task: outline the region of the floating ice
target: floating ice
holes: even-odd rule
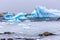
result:
[[[26,13],[20,12],[22,13],[19,13],[15,16],[12,18],[19,19],[21,20],[22,19],[28,19],[25,17]]]
[[[50,18],[55,17],[53,18],[58,17],[60,17],[60,10],[52,9],[48,9],[45,7],[40,6],[36,6],[33,12],[29,15],[25,13],[21,12],[14,16],[12,15],[14,14],[7,14],[3,17],[6,19],[10,19],[10,21],[14,22],[12,21],[16,21],[19,22],[23,20],[27,20],[29,18],[33,18],[37,17],[42,18],[40,17],[44,17],[48,18],[46,17]]]
[[[48,11],[50,10],[43,7],[37,6],[35,9],[39,17],[57,17],[57,15],[53,14],[56,12],[54,11]],[[58,14],[58,11],[57,12]]]
[[[7,14],[3,16],[5,17],[3,18],[8,19],[12,19],[12,18],[14,15],[10,13]]]
[[[8,22],[12,23],[15,22],[17,23],[23,21],[21,20],[26,20],[28,18],[24,16],[27,14],[22,12],[20,13],[19,13],[16,15],[10,20]]]
[[[28,16],[26,16],[30,18],[37,17],[38,16],[36,12],[36,10],[35,10]]]

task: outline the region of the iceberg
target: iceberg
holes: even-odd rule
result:
[[[12,17],[11,18],[11,19],[6,22],[10,24],[14,23],[18,23],[27,19],[27,17],[25,17],[26,13],[21,12],[16,15]],[[8,18],[9,18],[9,17],[8,16]]]
[[[35,10],[28,16],[26,17],[31,18],[38,17],[37,12],[36,14],[36,10]]]
[[[11,20],[13,18],[14,14],[9,13],[7,14],[6,14],[2,17],[5,18],[7,20]]]
[[[12,15],[14,14],[7,14],[3,16],[5,17],[3,18],[8,19],[16,21],[20,21],[29,20],[36,20],[36,19],[40,21],[41,20],[47,20],[45,19],[52,20],[58,20],[56,19],[60,18],[60,10],[52,9],[48,9],[45,7],[40,6],[36,6],[34,10],[35,11],[31,11],[33,12],[28,15],[29,14],[25,13],[21,12],[14,16]]]
[[[22,19],[28,19],[25,17],[26,13],[21,13],[23,12],[19,13],[15,16],[12,18],[19,19],[21,20]]]
[[[37,5],[35,9],[36,11],[38,16],[41,17],[56,17],[58,16],[54,14],[55,12],[56,11],[51,12],[53,11],[49,11],[51,10],[44,7],[38,6]]]
[[[19,22],[23,21],[27,19],[28,18],[24,16],[27,14],[22,12],[20,13],[19,13],[16,15],[10,20],[8,21],[15,22]]]

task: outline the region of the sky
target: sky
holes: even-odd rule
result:
[[[46,8],[56,9],[60,10],[60,6],[59,3],[60,5],[60,0],[0,0],[0,12],[13,12],[17,13],[22,12],[30,13],[36,8],[34,7],[38,5],[48,7]]]

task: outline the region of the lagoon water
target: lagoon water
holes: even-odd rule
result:
[[[48,31],[48,32],[51,32],[55,34],[60,35],[60,22],[59,21],[41,21],[41,22],[21,22],[21,23],[11,23],[10,25],[9,23],[5,22],[0,23],[0,34],[1,32],[14,32],[17,33],[17,35],[16,34],[13,34],[13,35],[9,35],[12,36],[15,35],[16,37],[19,37],[19,35],[21,36],[21,35],[23,35],[23,38],[25,36],[25,37],[37,37],[37,35],[42,33]],[[56,37],[60,37],[60,36],[56,36]],[[55,36],[53,36],[55,38]],[[4,37],[4,35],[3,36]],[[19,34],[18,33],[19,33]],[[17,35],[18,35],[18,36]],[[7,36],[8,37],[8,36]],[[46,38],[46,37],[45,37]],[[50,38],[50,37],[49,37]],[[47,39],[46,39],[47,40]]]
[[[4,32],[8,31],[20,33],[26,33],[31,34],[32,31],[33,34],[38,33],[40,32],[41,34],[43,31],[54,31],[55,32],[60,29],[60,22],[58,21],[41,21],[39,22],[27,22],[15,23],[10,23],[10,24],[6,22],[2,22],[2,24],[0,21],[0,32]],[[41,32],[41,31],[42,31],[42,32]]]

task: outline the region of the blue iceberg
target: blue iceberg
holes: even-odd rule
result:
[[[27,19],[27,17],[25,17],[26,13],[19,13],[14,17],[17,19]]]
[[[54,12],[49,12],[49,9],[48,9],[44,7],[36,6],[35,10],[36,10],[38,16],[41,17],[56,17],[58,16],[52,13],[56,13]]]
[[[28,16],[26,17],[31,18],[38,17],[37,12],[36,14],[36,10],[35,10]]]
[[[12,19],[14,15],[15,14],[8,13],[3,16],[3,17],[8,20]]]
[[[40,20],[46,20],[46,19],[50,20],[54,20],[60,18],[60,15],[56,15],[59,14],[60,14],[60,10],[50,9],[48,9],[44,7],[40,6],[36,6],[33,12],[30,14],[29,15],[26,13],[21,12],[14,16],[12,15],[14,14],[8,14],[4,16],[5,19],[9,19],[15,21],[20,21],[24,20],[22,21],[27,20],[37,20],[35,19]]]

